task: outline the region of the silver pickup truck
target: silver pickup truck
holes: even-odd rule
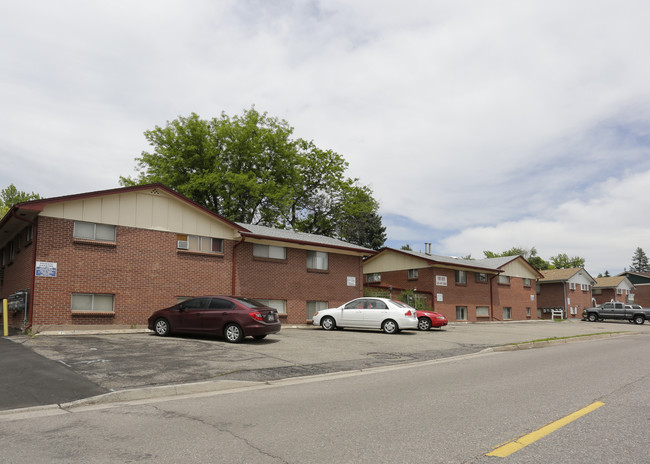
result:
[[[595,322],[600,320],[609,319],[627,320],[639,324],[643,324],[646,320],[650,320],[650,310],[642,307],[636,304],[629,304],[618,302],[607,302],[596,307],[584,309],[581,317],[591,322]]]

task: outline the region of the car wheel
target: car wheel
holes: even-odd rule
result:
[[[329,317],[324,317],[321,321],[321,327],[325,330],[331,330],[336,329],[336,324],[335,320],[331,317],[327,316]]]
[[[599,319],[598,318],[597,314],[593,313],[590,313],[588,316],[588,321],[593,322],[595,322]]]
[[[166,319],[160,318],[155,321],[154,326],[154,330],[156,335],[161,336],[165,336],[169,335],[170,331],[170,327],[169,323]]]
[[[242,341],[244,337],[243,331],[240,326],[234,323],[230,323],[225,327],[224,332],[224,336],[227,342],[232,343],[238,343]]]
[[[642,315],[638,315],[634,317],[634,323],[640,325],[644,324],[645,320],[645,317]]]
[[[398,332],[399,332],[399,328],[397,324],[394,320],[388,320],[384,321],[381,326],[383,332],[387,334],[394,334]]]
[[[420,317],[418,321],[418,329],[423,331],[427,331],[431,329],[432,324],[430,319],[426,317]]]
[[[261,340],[263,339],[268,335],[264,334],[262,335],[257,335],[252,337],[256,340]]]

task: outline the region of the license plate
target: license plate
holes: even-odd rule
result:
[[[267,317],[267,320],[270,322],[274,321],[274,319],[275,319],[273,314],[269,314]]]

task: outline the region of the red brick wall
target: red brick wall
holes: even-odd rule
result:
[[[579,283],[576,285],[576,289],[571,289],[568,282],[555,282],[551,283],[544,283],[540,284],[540,293],[538,296],[538,307],[543,309],[546,308],[566,308],[567,318],[581,318],[582,310],[592,306],[591,291],[583,291]],[[542,313],[542,318],[547,319],[551,319],[551,312]],[[576,314],[571,314],[570,308],[577,307]],[[565,290],[566,288],[566,298],[569,300],[565,300]]]
[[[418,293],[426,292],[429,301],[433,300],[433,309],[444,315],[451,321],[456,321],[456,306],[467,306],[467,321],[488,321],[490,317],[476,317],[476,306],[485,306],[490,307],[490,275],[487,282],[476,282],[476,274],[470,271],[466,272],[466,284],[455,284],[455,270],[449,269],[432,267],[418,270],[418,279],[408,279],[408,270],[381,272],[381,287],[391,285],[396,288],[412,289],[416,287]],[[525,320],[530,318],[526,316],[526,307],[530,307],[531,319],[536,319],[536,301],[531,301],[529,296],[535,294],[535,280],[531,282],[532,287],[523,287],[523,279],[512,277],[510,286],[497,285],[495,276],[492,280],[493,294],[493,314],[495,320],[502,320],[503,306],[512,307],[512,320]],[[436,276],[445,276],[447,280],[447,286],[436,286]],[[443,301],[437,301],[437,294],[442,294]]]
[[[234,241],[224,240],[224,254],[197,253],[177,249],[177,235],[173,233],[117,226],[115,243],[73,240],[73,221],[47,217],[39,217],[36,260],[57,263],[57,277],[36,277],[33,310],[33,330],[37,331],[46,326],[144,325],[152,311],[176,304],[177,297],[216,294],[232,294],[232,264]],[[287,314],[283,322],[306,323],[306,301],[326,301],[333,307],[362,295],[361,257],[329,253],[329,272],[309,272],[306,268],[306,250],[287,249],[287,261],[282,263],[253,259],[252,244],[244,243],[237,247],[237,277],[236,294],[255,298],[287,300]],[[17,252],[15,262],[5,268],[5,277],[1,289],[3,298],[19,289],[31,288],[33,268],[33,244]],[[114,314],[80,314],[71,310],[71,293],[115,294]],[[22,328],[23,313],[12,315],[11,325]],[[356,286],[347,287],[347,276],[356,277]]]
[[[307,250],[286,248],[286,260],[261,259],[253,256],[253,244],[245,242],[237,247],[237,272],[236,293],[250,298],[281,300],[286,301],[287,316],[283,316],[283,322],[289,323],[304,324],[307,320],[306,301],[326,301],[330,307],[338,306],[352,299],[362,296],[362,263],[360,257],[328,253],[328,272],[307,271]],[[356,278],[355,287],[347,286],[347,276]]]
[[[40,217],[39,222],[37,260],[57,263],[57,277],[37,277],[35,281],[34,308],[34,328],[44,325],[122,325],[145,324],[149,315],[155,310],[175,304],[178,296],[196,296],[204,294],[229,294],[231,286],[231,271],[232,241],[224,241],[224,255],[202,254],[176,250],[176,234],[172,233],[124,227],[117,227],[115,244],[73,240],[73,221],[46,217]],[[103,293],[115,295],[115,315],[73,314],[71,310],[71,293]]]
[[[594,294],[593,297],[596,301],[598,305],[608,302],[613,301],[621,302],[625,303],[628,296],[624,293],[620,295],[616,294],[616,289],[608,288],[602,289],[602,294]]]
[[[568,293],[568,284],[564,282],[557,282],[543,283],[540,283],[540,292],[538,295],[538,299],[537,306],[540,308],[550,308],[565,307],[565,287]],[[549,313],[543,313],[542,317],[550,319],[552,315]]]
[[[510,320],[520,320],[537,319],[537,307],[536,284],[535,280],[531,280],[530,286],[524,286],[524,279],[516,277],[510,277],[510,285],[498,284],[497,278],[493,279],[494,307],[494,316],[496,320],[504,320],[503,315],[503,307],[511,307],[511,316]],[[526,313],[526,308],[530,308],[530,317]],[[531,295],[534,297],[531,301]]]
[[[581,318],[583,309],[592,307],[592,298],[591,291],[583,291],[578,283],[575,290],[567,289],[567,298],[571,301],[566,305],[569,307],[577,307],[577,314],[572,315],[568,309],[567,318]]]
[[[634,303],[642,306],[646,308],[650,308],[650,284],[642,285],[636,284],[633,292],[634,294]]]

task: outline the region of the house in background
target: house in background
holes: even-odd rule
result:
[[[323,307],[338,305],[363,294],[362,259],[375,251],[330,238],[231,222],[160,184],[152,184],[30,201],[14,205],[0,221],[0,298],[10,299],[10,326],[37,332],[45,329],[144,326],[153,310],[170,306],[189,297],[216,294],[245,296],[261,300],[278,309],[285,323],[306,323],[310,314]]]
[[[551,310],[561,308],[564,312],[564,318],[580,318],[583,309],[592,307],[592,288],[596,282],[584,268],[572,268],[568,269],[553,269],[540,271],[543,276],[537,283],[538,318],[551,319]]]
[[[621,275],[610,277],[602,277],[596,278],[596,283],[593,288],[592,292],[592,296],[596,304],[601,304],[612,301],[627,303],[634,301],[634,296],[632,292],[634,290],[634,286],[627,277]]]
[[[535,282],[543,276],[521,256],[512,256],[496,258],[469,260],[404,250],[385,248],[364,261],[363,270],[365,278],[366,293],[374,291],[386,292],[393,298],[398,298],[401,291],[411,291],[426,302],[427,306],[444,315],[451,321],[483,321],[528,320],[537,318],[537,308]]]
[[[625,276],[634,287],[634,293],[630,295],[634,299],[629,302],[633,302],[647,308],[650,308],[650,272],[626,271],[617,275],[617,277]]]

